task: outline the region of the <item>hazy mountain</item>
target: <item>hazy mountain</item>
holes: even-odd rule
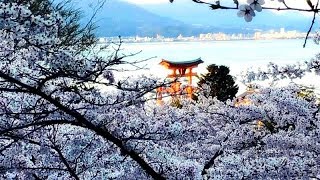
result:
[[[105,5],[99,11],[95,19],[96,23],[99,27],[96,32],[98,36],[133,36],[137,35],[142,36],[155,36],[158,34],[168,37],[175,37],[180,34],[187,36],[197,35],[201,33],[215,32],[236,33],[251,33],[258,29],[266,30],[267,29],[284,27],[287,29],[295,29],[303,31],[306,31],[311,20],[310,18],[297,14],[291,13],[290,15],[286,14],[275,14],[267,11],[257,14],[252,23],[248,23],[236,16],[236,11],[230,10],[229,11],[221,10],[211,11],[208,6],[196,4],[185,0],[176,0],[175,3],[160,4],[154,5],[135,5],[119,0],[107,0]],[[75,5],[84,10],[85,21],[89,18],[92,13],[92,2],[96,2],[93,0],[75,0]]]
[[[99,27],[97,30],[97,35],[100,36],[133,36],[137,35],[142,36],[154,36],[157,34],[168,36],[174,36],[179,35],[181,29],[190,29],[190,26],[183,22],[166,17],[159,16],[152,13],[142,8],[135,5],[120,1],[114,0],[108,0],[102,9],[101,8],[95,19],[96,23]],[[86,7],[85,12],[85,16],[89,18],[91,9]],[[88,5],[82,4],[82,10]]]
[[[302,31],[307,31],[311,23],[312,17],[306,16],[298,12],[274,12],[266,10],[256,14],[252,22],[248,23],[241,18],[237,17],[237,10],[211,10],[207,5],[193,3],[188,0],[177,0],[173,3],[168,3],[153,5],[140,5],[145,9],[159,15],[172,18],[190,24],[194,24],[200,26],[215,26],[228,28],[261,29],[268,29],[285,27],[287,29],[294,29]]]
[[[137,35],[142,36],[155,36],[158,34],[168,37],[176,37],[180,34],[187,36],[198,35],[199,33],[218,32],[252,32],[251,30],[247,30],[236,27],[236,28],[231,27],[217,26],[204,26],[192,25],[188,22],[184,22],[183,20],[177,20],[174,16],[164,15],[157,10],[158,14],[154,14],[153,10],[145,9],[139,6],[122,1],[116,0],[108,0],[102,9],[100,9],[95,19],[96,23],[99,27],[97,30],[97,35],[100,36],[133,36]],[[92,13],[92,6],[90,1],[78,1],[77,6],[84,10],[85,22],[89,18]]]

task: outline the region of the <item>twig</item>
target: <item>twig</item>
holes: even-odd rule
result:
[[[313,15],[313,19],[309,29],[305,38],[305,39],[304,43],[303,48],[305,48],[307,41],[307,40],[312,29],[315,22],[316,14],[318,13],[318,9],[317,11],[315,11]],[[316,6],[315,10],[316,9],[317,9],[319,4],[319,0],[318,0]]]
[[[312,29],[315,22],[315,18],[317,13],[314,13],[312,22],[310,26],[304,41],[303,48],[305,48],[307,41],[307,40]]]

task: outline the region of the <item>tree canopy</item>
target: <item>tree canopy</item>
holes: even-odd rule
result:
[[[233,78],[229,73],[230,71],[228,67],[221,65],[223,66],[218,66],[214,64],[212,64],[207,67],[208,73],[206,74],[201,75],[200,80],[198,83],[199,86],[207,85],[210,89],[210,91],[203,94],[207,97],[211,96],[213,97],[217,97],[217,99],[221,101],[225,101],[229,99],[231,100],[234,98],[238,91],[238,87],[235,83],[234,79]]]
[[[82,51],[86,50],[97,41],[94,32],[95,28],[96,28],[94,23],[91,18],[91,20],[81,26],[80,21],[82,14],[81,9],[77,9],[73,8],[72,1],[68,0],[59,0],[61,1],[53,0],[2,0],[1,2],[8,4],[11,3],[18,5],[23,5],[27,6],[31,13],[36,16],[45,16],[52,13],[57,13],[60,15],[64,22],[57,25],[58,30],[57,35],[62,42],[58,44],[63,48],[67,48],[69,46],[73,46],[73,48]],[[98,6],[102,6],[104,2],[103,0],[102,2],[98,2]],[[93,11],[97,11],[96,9]]]
[[[120,52],[121,41],[112,46],[113,50],[106,57],[99,54],[100,46],[80,54],[77,46],[63,44],[65,39],[60,33],[60,27],[64,27],[68,23],[60,13],[54,9],[50,12],[37,14],[28,2],[20,4],[0,1],[0,164],[0,179],[7,179],[182,179],[316,179],[320,177],[320,115],[316,97],[310,96],[307,100],[299,96],[301,89],[294,85],[283,87],[274,87],[260,88],[259,93],[248,96],[252,104],[237,107],[230,101],[225,103],[199,94],[198,103],[182,99],[182,108],[176,108],[166,104],[158,106],[145,95],[165,84],[150,77],[130,77],[121,81],[115,81],[111,75],[121,70],[118,66],[129,65],[138,66],[139,60],[126,61],[127,55]],[[304,67],[291,66],[287,67],[273,66],[274,71],[248,71],[243,77],[249,81],[261,77],[274,77],[299,76],[308,71],[319,71],[319,55]]]

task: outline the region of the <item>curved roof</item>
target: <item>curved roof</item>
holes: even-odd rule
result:
[[[184,68],[195,67],[199,64],[203,63],[204,61],[200,59],[202,58],[197,58],[197,59],[185,61],[178,61],[180,62],[175,61],[171,61],[163,59],[162,60],[159,64],[168,68]]]

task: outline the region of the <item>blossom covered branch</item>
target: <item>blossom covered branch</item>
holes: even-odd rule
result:
[[[90,53],[89,47],[84,53],[79,53],[79,49],[72,46],[61,46],[61,40],[58,35],[64,21],[58,11],[37,16],[25,4],[5,3],[0,1],[0,6],[6,11],[0,11],[0,19],[3,24],[0,28],[0,172],[0,178],[47,179],[176,179],[206,179],[210,178],[225,179],[302,179],[319,178],[320,146],[320,123],[319,108],[315,97],[305,98],[299,96],[300,88],[295,86],[262,89],[257,93],[247,96],[251,103],[247,105],[236,105],[234,101],[221,102],[214,98],[207,98],[200,93],[197,102],[191,100],[181,99],[181,108],[176,108],[167,103],[159,106],[145,95],[165,83],[149,77],[129,78],[118,82],[113,75],[124,65],[135,65],[140,61],[128,62],[117,46],[114,53],[107,56],[99,56],[99,53]],[[309,64],[316,69],[317,61]]]

